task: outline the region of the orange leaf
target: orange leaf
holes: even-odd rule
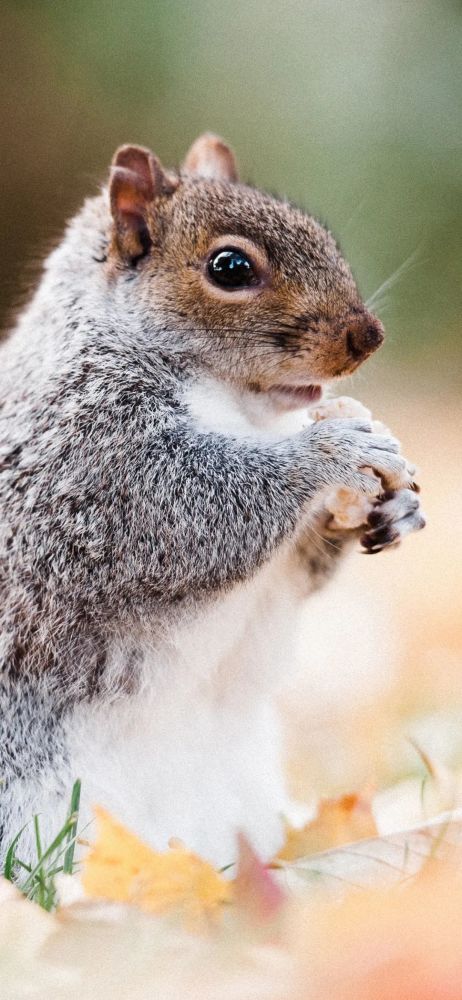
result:
[[[285,844],[275,860],[292,861],[347,843],[351,843],[377,835],[377,828],[372,814],[370,797],[351,794],[335,799],[321,800],[317,817],[298,830],[288,825]]]
[[[180,911],[192,922],[217,912],[222,904],[231,899],[231,886],[215,870],[212,866],[181,846],[176,846],[163,853],[155,851],[111,817],[109,813],[100,807],[95,807],[98,829],[98,836],[84,862],[82,881],[85,892],[88,896],[135,904],[147,912],[164,913],[175,909]]]

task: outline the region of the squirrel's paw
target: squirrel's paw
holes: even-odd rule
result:
[[[398,491],[389,490],[379,497],[367,517],[367,527],[360,540],[363,547],[367,553],[376,553],[386,548],[398,545],[403,538],[409,533],[420,530],[425,526],[425,518],[420,508],[420,503],[416,493],[409,489],[402,489]]]
[[[316,422],[338,418],[364,420],[369,423],[372,432],[370,443],[376,446],[370,469],[381,482],[381,494],[376,498],[370,493],[346,486],[333,487],[325,496],[324,507],[331,516],[328,525],[329,530],[351,531],[364,527],[362,542],[367,552],[379,551],[383,547],[398,544],[404,535],[423,527],[425,523],[416,495],[418,488],[413,479],[416,470],[400,453],[400,446],[387,427],[379,421],[371,419],[371,413],[362,403],[350,397],[340,396],[325,401],[310,410],[310,414]],[[377,450],[381,447],[389,452],[381,457]]]
[[[358,401],[351,397],[345,396],[338,396],[324,401],[309,408],[309,415],[315,422],[326,419],[347,418],[353,418],[371,420],[371,411]]]
[[[400,490],[407,488],[418,490],[412,480],[415,470],[400,453],[400,444],[394,437],[388,427],[378,420],[372,420],[371,412],[359,401],[347,396],[341,396],[326,400],[309,410],[310,417],[315,423],[340,419],[348,421],[363,421],[368,424],[372,434],[376,448],[396,452],[395,457],[389,456],[375,465],[371,461],[371,470],[380,478],[383,491]],[[353,499],[354,491],[348,491],[352,496],[348,496],[346,490],[341,490],[340,503],[335,500],[335,507],[328,509],[335,515],[339,527],[357,527],[364,522],[365,506],[359,503],[358,510]],[[349,509],[346,518],[348,523],[340,523],[344,520],[343,509]],[[373,454],[377,457],[377,449]],[[377,442],[381,437],[382,443]]]
[[[400,444],[393,436],[373,433],[370,421],[349,418],[321,420],[313,426],[321,443],[321,450],[328,454],[335,454],[336,449],[342,463],[339,469],[338,486],[343,486],[370,497],[377,497],[386,490],[417,489],[412,478],[414,470],[400,453]]]
[[[392,436],[390,430],[383,422],[373,419],[371,411],[360,402],[352,397],[346,396],[340,396],[325,400],[318,404],[309,408],[309,417],[316,422],[321,420],[341,418],[352,419],[362,419],[370,422],[372,431],[377,434]]]

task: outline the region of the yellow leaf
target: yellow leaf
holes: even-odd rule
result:
[[[352,794],[335,799],[321,800],[317,817],[299,830],[288,825],[285,844],[275,860],[293,861],[346,843],[350,843],[378,835],[369,797]]]
[[[222,904],[231,899],[231,887],[211,865],[179,845],[163,853],[155,851],[119,823],[104,808],[96,807],[95,811],[98,827],[98,836],[84,862],[82,881],[85,892],[88,896],[120,902],[132,903],[149,912],[162,913],[173,910],[179,910],[193,923],[198,919],[215,914]]]

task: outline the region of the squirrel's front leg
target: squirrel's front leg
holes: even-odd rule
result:
[[[138,515],[130,519],[131,533],[122,535],[119,549],[121,578],[143,575],[164,601],[223,588],[250,577],[284,540],[297,532],[300,521],[319,501],[325,489],[339,482],[368,496],[377,493],[378,479],[359,470],[373,468],[379,476],[388,472],[406,480],[405,464],[397,454],[397,444],[391,439],[385,440],[371,433],[368,422],[349,420],[323,421],[282,442],[261,447],[228,439],[222,435],[198,433],[181,420],[171,428],[147,440],[143,438],[138,451],[135,429],[126,459],[130,468],[123,470],[123,483],[130,483],[131,505]]]

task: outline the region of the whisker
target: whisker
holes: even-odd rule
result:
[[[253,361],[258,361],[260,374],[270,375],[281,369],[281,359],[280,355],[275,355],[268,352],[266,356],[260,350],[250,354],[246,353],[246,364],[251,365]],[[216,351],[210,351],[207,356],[209,361],[215,357],[217,358],[221,357],[218,350]]]
[[[250,327],[228,327],[205,328],[205,332],[232,333],[250,333],[253,335],[259,335],[270,338],[279,334],[293,336],[302,336],[306,331],[302,330],[299,326],[280,323],[267,330],[258,329]]]
[[[381,296],[392,288],[401,277],[415,266],[418,260],[421,250],[421,246],[413,251],[409,256],[376,290],[365,302],[366,307],[369,308],[376,306]]]
[[[345,233],[350,227],[353,221],[356,221],[363,209],[366,203],[371,200],[371,195],[370,193],[363,196],[355,207],[352,213],[346,223],[342,227],[342,233]]]
[[[291,330],[274,328],[270,331],[260,331],[248,327],[227,329],[222,327],[212,328],[181,328],[171,329],[163,327],[162,333],[177,336],[192,334],[195,339],[204,339],[209,336],[217,335],[221,341],[226,340],[230,341],[235,340],[242,343],[243,337],[247,337],[246,343],[252,342],[256,343],[269,344],[273,347],[282,346],[290,350],[299,346],[303,346],[303,332],[295,329]],[[277,338],[285,339],[286,343],[278,345]]]
[[[266,357],[259,353],[255,353],[254,355],[246,358],[246,362],[252,363],[255,360],[259,362],[260,373],[271,374],[281,369],[281,360],[279,356],[273,356],[269,355]],[[215,356],[218,357],[218,351]],[[209,355],[209,357],[213,357],[213,355]]]
[[[218,325],[215,327],[202,327],[199,331],[197,327],[188,327],[180,324],[173,329],[168,325],[163,328],[165,332],[189,332],[194,333],[207,331],[214,332],[230,332],[235,333],[244,332],[261,333],[262,335],[271,336],[278,332],[292,334],[299,336],[310,332],[315,332],[314,329],[301,322],[299,317],[294,317],[293,320],[278,320],[272,321],[271,326],[266,328],[253,327],[251,323],[245,325],[233,326]]]
[[[326,536],[323,535],[314,528],[313,524],[308,524],[307,529],[311,541],[317,550],[324,554],[326,544],[329,546],[335,551],[337,551],[337,546],[334,540],[330,539]]]

